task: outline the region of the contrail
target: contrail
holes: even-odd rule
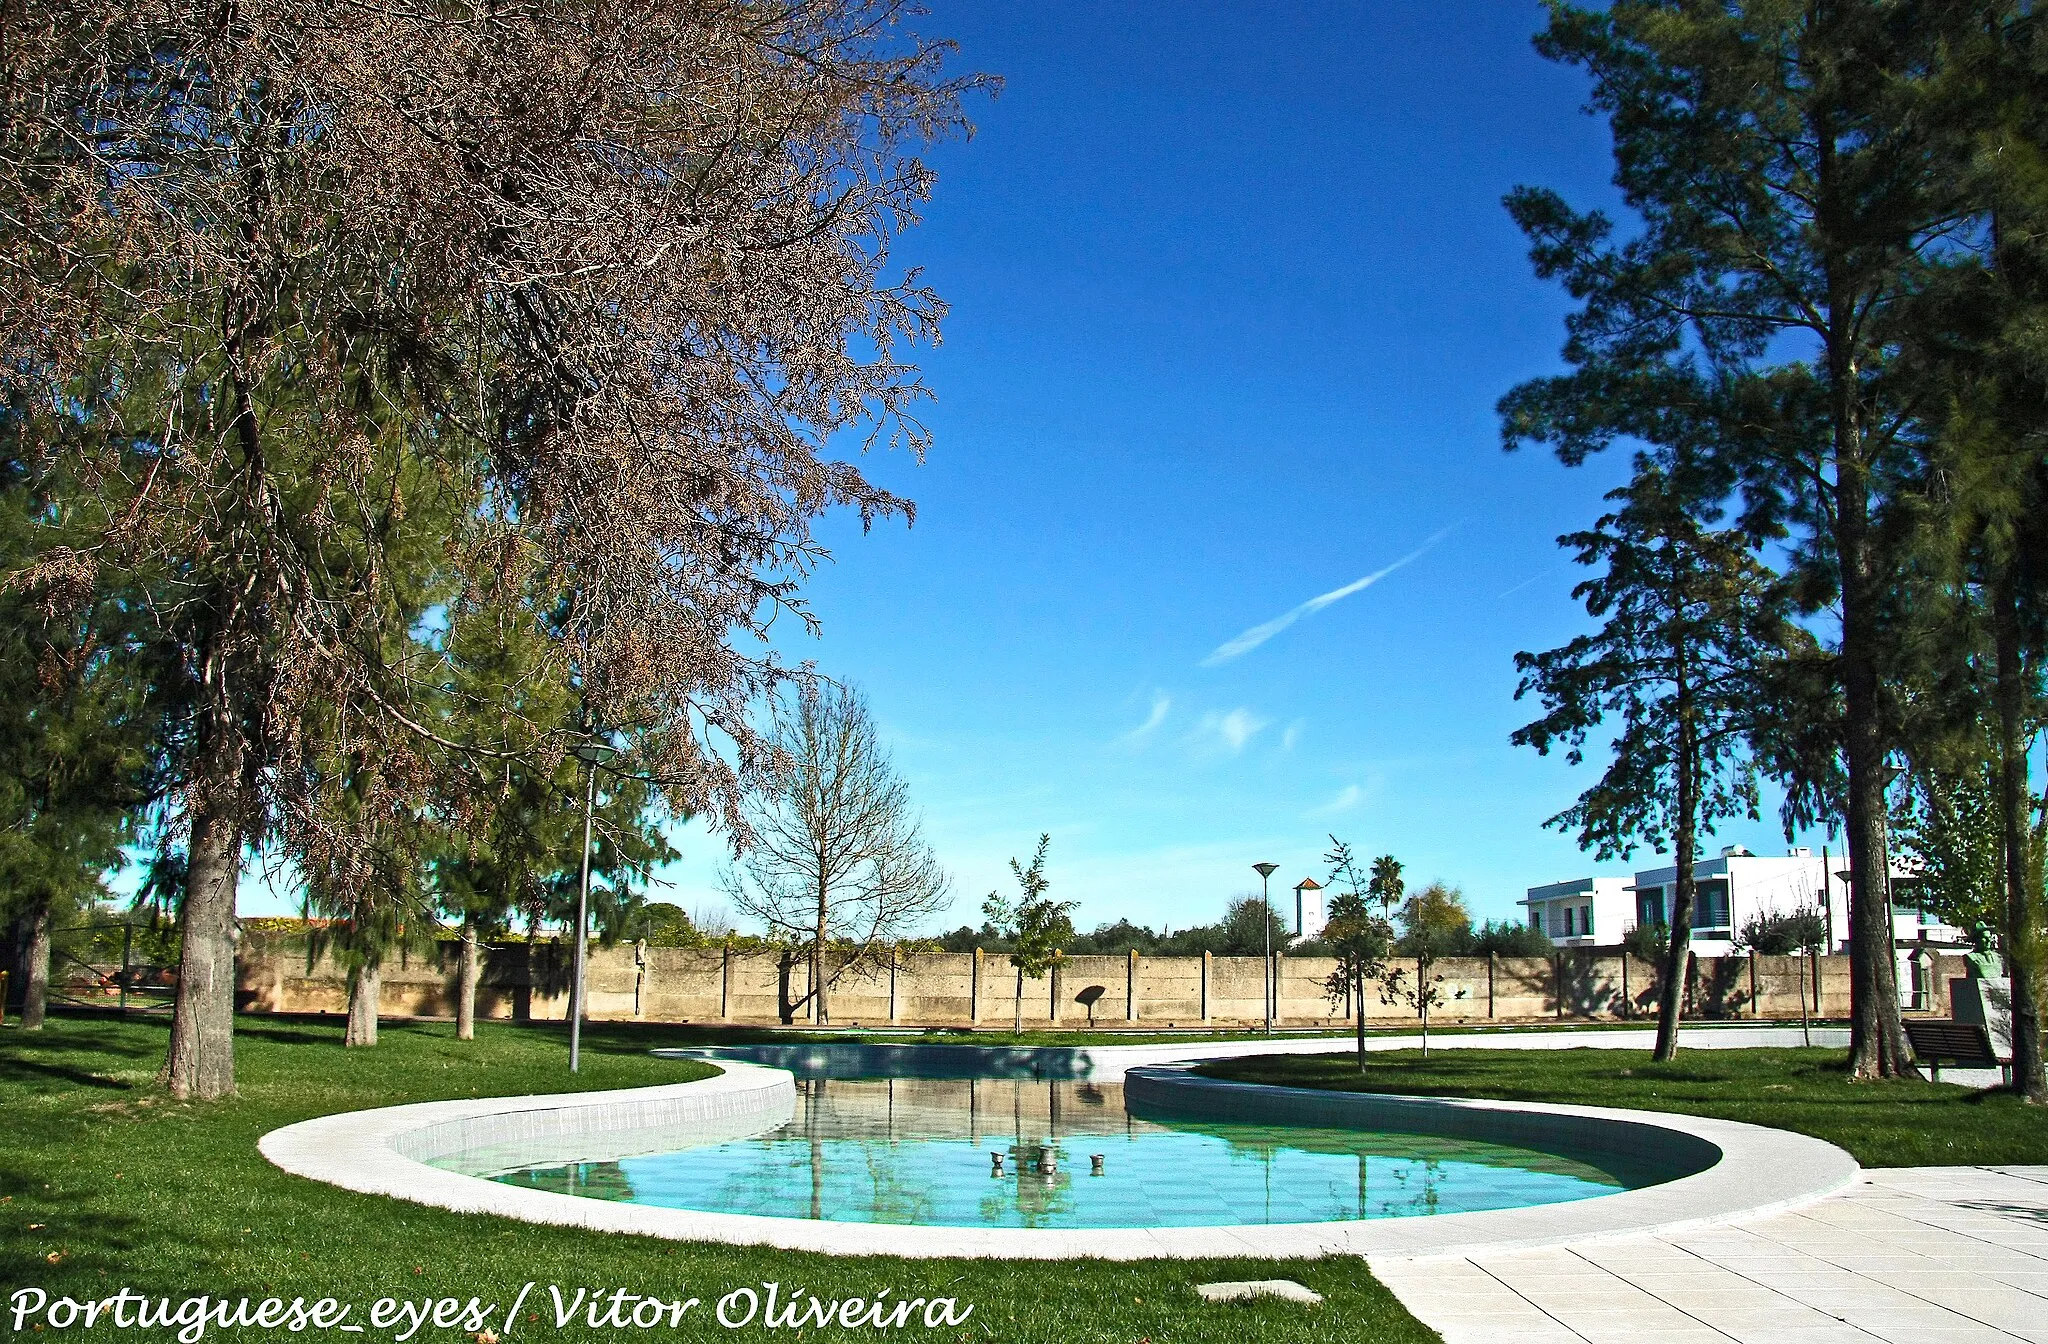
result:
[[[1258,647],[1302,618],[1373,585],[1381,579],[1421,557],[1454,528],[1447,527],[1432,535],[1418,548],[1381,569],[1364,576],[1344,586],[1308,600],[1280,616],[1249,629],[1218,647],[1199,664],[1203,667],[1213,667],[1232,660]]]
[[[1550,567],[1527,578],[1497,595],[1496,601],[1502,600],[1545,578],[1549,577],[1566,568],[1573,562],[1568,561]]]

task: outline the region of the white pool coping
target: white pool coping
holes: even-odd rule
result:
[[[1346,1254],[1396,1258],[1449,1256],[1685,1228],[1791,1209],[1841,1190],[1858,1177],[1855,1161],[1831,1144],[1783,1131],[1691,1116],[1600,1108],[1426,1098],[1396,1098],[1217,1082],[1175,1068],[1129,1067],[1123,1080],[1150,1107],[1191,1108],[1204,1114],[1365,1124],[1397,1107],[1406,1129],[1421,1125],[1451,1133],[1566,1130],[1581,1144],[1594,1128],[1620,1147],[1705,1140],[1721,1155],[1709,1169],[1661,1185],[1573,1202],[1503,1210],[1350,1222],[1134,1229],[969,1228],[832,1222],[672,1209],[587,1198],[514,1186],[429,1165],[434,1157],[579,1135],[594,1158],[611,1132],[679,1124],[722,1139],[767,1131],[794,1114],[794,1078],[788,1071],[726,1060],[721,1076],[685,1084],[579,1094],[434,1102],[329,1115],[270,1132],[258,1142],[263,1156],[285,1171],[356,1191],[453,1210],[597,1231],[846,1255],[890,1254],[916,1258],[1111,1259],[1247,1257],[1291,1258]]]

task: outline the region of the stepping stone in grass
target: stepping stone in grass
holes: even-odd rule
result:
[[[1311,1304],[1324,1301],[1321,1295],[1294,1281],[1282,1279],[1224,1282],[1196,1285],[1196,1292],[1204,1299],[1211,1302],[1240,1301],[1266,1297]]]

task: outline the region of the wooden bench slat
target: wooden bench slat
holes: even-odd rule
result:
[[[1936,1019],[1909,1019],[1903,1024],[1914,1054],[1927,1062],[1944,1061],[1971,1067],[2000,1067],[2002,1063],[1995,1054],[1986,1029],[1978,1024]]]

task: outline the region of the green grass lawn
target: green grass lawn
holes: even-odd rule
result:
[[[238,1098],[205,1106],[172,1102],[150,1084],[167,1041],[165,1023],[57,1016],[40,1036],[0,1030],[0,1329],[10,1294],[27,1286],[79,1300],[108,1298],[124,1288],[153,1297],[330,1297],[356,1304],[349,1320],[361,1323],[375,1298],[479,1297],[505,1311],[527,1281],[539,1285],[506,1344],[520,1339],[796,1337],[795,1330],[725,1329],[703,1313],[727,1290],[773,1282],[824,1297],[952,1297],[975,1310],[957,1330],[810,1329],[808,1335],[1139,1344],[1434,1340],[1354,1258],[1313,1261],[992,1262],[846,1258],[608,1235],[460,1214],[335,1189],[275,1170],[256,1151],[257,1138],[280,1125],[335,1111],[435,1099],[649,1085],[703,1076],[707,1066],[649,1057],[652,1046],[701,1043],[702,1033],[606,1024],[586,1028],[581,1076],[567,1074],[562,1028],[482,1023],[475,1043],[457,1042],[452,1024],[387,1025],[376,1049],[344,1051],[339,1020],[244,1018],[238,1026]],[[547,1285],[705,1300],[676,1327],[647,1330],[556,1329]],[[1191,1290],[1199,1281],[1291,1277],[1326,1295],[1319,1308],[1278,1302],[1206,1305]],[[393,1340],[402,1327],[356,1335],[250,1328],[206,1332],[205,1339]],[[164,1344],[174,1330],[115,1331],[105,1326],[46,1331],[41,1339],[118,1338]],[[460,1328],[425,1326],[406,1342],[467,1338]],[[875,1227],[875,1248],[888,1249],[889,1228]]]
[[[1671,1064],[1654,1064],[1646,1052],[1582,1048],[1566,1050],[1522,1051],[1463,1049],[1433,1052],[1426,1060],[1416,1050],[1371,1053],[1362,1077],[1354,1055],[1262,1056],[1202,1064],[1198,1072],[1221,1079],[1299,1087],[1606,1106],[1689,1113],[1782,1128],[1818,1137],[1846,1149],[1865,1167],[2048,1163],[2048,1108],[2023,1106],[2011,1093],[1983,1093],[1953,1085],[1911,1081],[1850,1082],[1843,1050],[1814,1048],[1683,1051]]]

